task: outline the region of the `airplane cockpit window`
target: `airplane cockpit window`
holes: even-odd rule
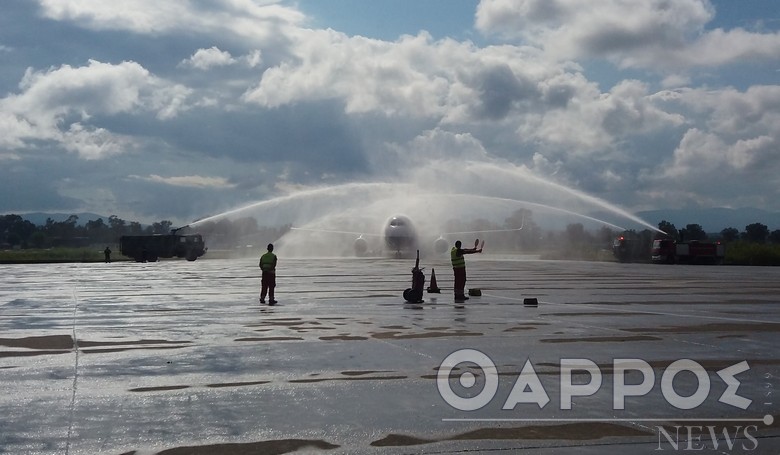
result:
[[[390,221],[390,225],[393,226],[403,226],[404,224],[403,220],[397,219],[393,219]]]

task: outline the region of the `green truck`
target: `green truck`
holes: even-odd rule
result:
[[[185,258],[189,261],[194,261],[205,254],[207,249],[201,234],[177,234],[178,229],[173,229],[170,234],[140,235],[135,236],[129,235],[120,237],[120,253],[139,262],[155,262],[160,258]]]

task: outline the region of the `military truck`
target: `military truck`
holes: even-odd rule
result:
[[[172,229],[171,234],[140,235],[136,236],[129,235],[120,237],[120,253],[139,262],[155,262],[160,258],[185,258],[189,261],[194,261],[199,257],[204,255],[207,249],[200,234],[178,234],[178,229]]]

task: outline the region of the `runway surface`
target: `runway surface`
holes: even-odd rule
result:
[[[468,288],[481,288],[482,296],[457,305],[452,299],[452,272],[445,259],[423,260],[428,287],[433,266],[442,294],[426,294],[424,304],[405,304],[401,293],[410,286],[413,261],[382,259],[287,259],[280,253],[276,307],[258,303],[259,273],[256,259],[89,264],[2,265],[0,287],[0,453],[82,454],[287,453],[302,449],[332,453],[418,453],[505,452],[594,454],[649,453],[703,449],[702,453],[780,453],[780,353],[780,271],[776,268],[631,264],[531,260],[487,255],[468,257]],[[524,305],[525,298],[537,298],[538,307]],[[621,410],[614,396],[624,393]]]

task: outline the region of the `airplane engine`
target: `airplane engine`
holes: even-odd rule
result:
[[[434,250],[436,254],[443,254],[448,251],[449,246],[449,242],[445,239],[443,237],[439,237],[434,243]]]
[[[366,254],[368,250],[368,244],[366,240],[361,236],[356,239],[353,246],[356,256],[361,256]]]

